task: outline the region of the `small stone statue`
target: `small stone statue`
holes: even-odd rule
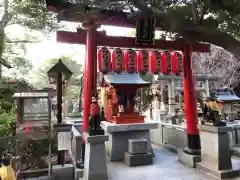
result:
[[[96,95],[92,97],[92,104],[90,105],[90,109],[89,126],[89,135],[103,135],[104,133],[105,132],[101,129],[100,125],[101,121],[101,117],[100,114],[101,116],[100,108],[97,101],[98,99],[98,94],[96,94]]]
[[[219,113],[214,107],[211,106],[214,106],[210,104],[215,100],[211,98],[209,98],[207,99],[203,102],[201,102],[201,104],[203,115],[203,121],[202,119],[201,124],[209,123],[212,124],[212,125],[217,127],[226,126],[226,122],[221,121]]]
[[[101,110],[101,116],[100,114],[101,118],[101,121],[106,121],[105,114],[103,106]]]

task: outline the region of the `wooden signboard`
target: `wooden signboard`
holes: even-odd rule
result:
[[[155,32],[155,19],[151,18],[141,18],[137,20],[136,31],[136,43],[141,44],[154,44]]]

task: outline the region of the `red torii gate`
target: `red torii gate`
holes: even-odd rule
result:
[[[88,110],[91,100],[92,92],[96,90],[97,61],[97,46],[121,47],[130,48],[137,48],[166,49],[183,51],[184,60],[183,61],[184,96],[185,110],[185,115],[187,122],[187,129],[188,147],[185,152],[189,154],[200,154],[200,144],[199,133],[197,127],[197,115],[196,100],[195,81],[192,70],[191,51],[202,52],[210,52],[210,45],[201,43],[187,44],[184,40],[172,41],[156,40],[154,45],[135,44],[135,38],[106,36],[101,32],[96,32],[99,25],[97,22],[101,21],[101,24],[107,25],[127,27],[135,27],[135,21],[127,18],[128,14],[122,12],[117,14],[110,11],[105,11],[98,15],[92,16],[87,19],[77,16],[69,10],[57,9],[56,7],[48,6],[48,10],[58,13],[61,11],[61,20],[76,22],[83,22],[83,27],[87,30],[86,33],[71,32],[61,31],[57,32],[57,41],[62,43],[81,44],[86,44],[86,58],[84,76],[84,101],[83,124],[82,131],[85,132],[88,126]],[[158,23],[155,24],[160,27]]]

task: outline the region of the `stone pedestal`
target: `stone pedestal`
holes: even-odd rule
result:
[[[132,140],[128,140],[128,146],[129,148],[127,153],[126,151],[124,155],[125,163],[129,166],[135,166],[148,165],[153,164],[153,157],[152,153],[148,153],[148,140],[146,139],[130,139]]]
[[[74,169],[73,165],[69,164],[65,164],[64,166],[60,165],[54,165],[52,168],[52,173],[51,177],[52,175],[51,179],[54,180],[59,180],[74,179]]]
[[[61,123],[63,124],[54,124],[53,128],[54,126],[54,131],[58,133],[59,132],[71,132],[72,126],[72,124],[67,124]]]
[[[236,170],[232,169],[231,154],[231,152],[229,147],[229,143],[228,132],[232,129],[228,127],[217,127],[205,125],[201,125],[200,127],[199,125],[201,144],[201,162],[197,164],[197,168],[220,179],[225,178],[230,178],[234,177],[239,176],[239,170]]]
[[[106,135],[89,136],[89,134],[88,133],[84,133],[84,137],[86,142],[85,152],[84,171],[83,176],[83,180],[108,180],[107,169],[105,151],[105,142],[108,141],[109,137]]]
[[[109,135],[109,141],[107,145],[107,153],[109,157],[110,161],[123,161],[124,159],[124,153],[129,151],[128,150],[128,140],[131,139],[136,139],[143,138],[148,140],[148,152],[151,153],[153,152],[152,149],[150,138],[150,129],[157,129],[158,125],[158,123],[145,123],[125,124],[115,124],[104,121],[101,123],[101,127],[105,130],[105,133]]]
[[[182,163],[186,165],[194,168],[196,167],[196,163],[201,161],[201,155],[191,155],[186,153],[181,149],[179,149],[178,152],[178,160]]]

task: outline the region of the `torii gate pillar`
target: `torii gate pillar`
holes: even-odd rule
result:
[[[193,155],[200,155],[200,141],[199,134],[197,126],[198,122],[197,109],[196,95],[195,84],[195,79],[192,70],[191,49],[191,45],[187,44],[186,44],[184,48],[183,70],[184,82],[184,98],[185,112],[185,116],[187,123],[187,132],[188,146],[184,151],[185,153]]]
[[[96,92],[97,69],[97,42],[96,38],[97,34],[97,26],[94,22],[90,22],[88,23],[84,23],[83,26],[87,29],[86,44],[86,55],[84,71],[84,91],[83,120],[82,132],[86,132],[86,131],[88,127],[89,107],[92,101],[92,96],[93,92]],[[83,145],[82,152],[83,156],[82,157],[84,161],[85,147],[85,142],[83,138]]]

